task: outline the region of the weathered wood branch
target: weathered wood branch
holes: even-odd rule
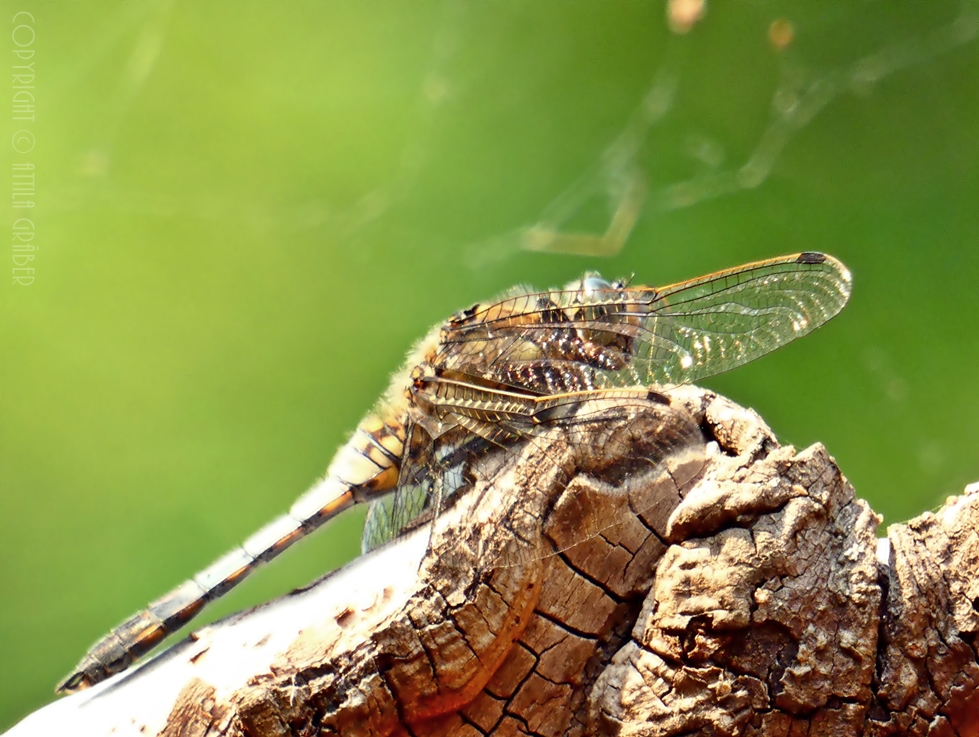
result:
[[[560,427],[516,456],[484,459],[483,481],[436,521],[302,591],[196,632],[194,636],[144,666],[44,708],[7,733],[12,736],[64,734],[147,735],[542,735],[952,735],[979,736],[979,534],[979,486],[952,500],[940,511],[888,529],[888,539],[877,541],[878,516],[852,490],[822,445],[802,451],[780,446],[757,415],[703,390],[689,387],[670,392],[671,408],[659,400],[596,405],[586,428]],[[498,493],[520,489],[520,504],[502,507]],[[581,531],[601,531],[572,548]],[[699,442],[689,442],[688,427],[699,427]]]

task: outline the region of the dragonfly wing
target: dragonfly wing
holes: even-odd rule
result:
[[[543,395],[632,386],[678,386],[738,367],[814,330],[839,313],[850,296],[851,274],[838,260],[822,254],[805,253],[752,263],[657,289],[606,284],[606,288],[566,290],[509,296],[500,302],[464,313],[446,327],[437,366],[455,377],[497,382],[495,386]]]
[[[402,457],[396,491],[369,504],[361,541],[362,553],[366,553],[393,539],[411,527],[414,520],[422,516],[431,504],[432,483],[431,472],[434,467],[432,441],[423,428],[409,421],[406,426],[405,452]]]
[[[840,312],[850,296],[851,278],[849,271],[837,260],[821,254],[801,254],[751,264],[662,288],[657,293],[658,298],[645,326],[649,332],[636,342],[635,369],[643,384],[678,385],[692,382],[741,366],[815,330]]]
[[[622,522],[622,517],[598,517],[588,512],[596,508],[594,499],[567,486],[584,475],[595,480],[590,489],[615,496],[610,506],[625,505],[640,515],[669,497],[675,500],[681,488],[703,467],[705,442],[698,427],[688,413],[663,394],[645,389],[606,390],[535,398],[447,380],[432,379],[416,386],[417,400],[438,416],[451,418],[455,428],[433,440],[425,464],[417,462],[421,454],[410,454],[408,476],[414,483],[424,477],[428,494],[419,496],[416,485],[402,485],[392,500],[378,501],[371,510],[371,532],[384,529],[393,537],[408,529],[429,522],[476,486],[483,491],[465,495],[466,503],[487,498],[492,506],[462,518],[453,531],[455,543],[471,550],[480,548],[479,539],[486,538],[495,543],[494,551],[481,556],[487,566],[512,565],[553,554],[601,533],[606,527]],[[404,515],[412,500],[426,504],[424,514]],[[565,524],[548,524],[554,510],[561,509]],[[508,476],[518,466],[525,470],[519,479]],[[496,519],[493,525],[478,525],[474,520]]]
[[[508,419],[509,432],[521,438],[499,450],[510,462],[503,464],[479,460],[468,469],[468,484],[482,490],[465,496],[466,504],[485,505],[471,514],[473,518],[494,520],[492,524],[476,526],[477,539],[464,541],[467,548],[485,551],[478,557],[489,566],[514,565],[556,554],[588,540],[627,520],[629,515],[658,517],[663,509],[672,508],[703,468],[707,456],[702,432],[687,411],[660,394],[643,391],[614,390],[542,399],[529,417]]]
[[[412,451],[404,455],[396,492],[372,502],[369,506],[361,544],[363,554],[370,551],[417,527],[430,523],[435,516],[460,493],[469,487],[473,479],[469,471],[488,451],[504,446],[503,433],[508,441],[517,437],[503,425],[474,419],[462,413],[456,427],[434,439],[418,425],[412,425],[408,433],[408,444]]]
[[[753,263],[660,288],[630,287],[586,276],[578,288],[535,293],[520,290],[488,305],[478,305],[455,316],[443,329],[431,372],[414,382],[414,402],[452,431],[433,439],[423,431],[424,442],[406,455],[396,496],[372,506],[363,544],[367,550],[434,516],[462,490],[489,478],[485,460],[491,455],[540,452],[542,465],[573,478],[574,471],[560,468],[550,447],[556,434],[579,439],[575,442],[601,449],[613,441],[608,429],[616,413],[631,412],[651,403],[658,422],[655,437],[629,444],[621,463],[660,474],[679,458],[691,458],[702,439],[693,421],[661,395],[638,387],[672,387],[739,367],[815,329],[839,313],[850,295],[851,276],[845,266],[828,255],[805,253]],[[526,498],[509,497],[503,501],[517,520],[526,506]],[[579,528],[577,537],[584,540],[602,530]],[[533,527],[535,516],[523,516]]]

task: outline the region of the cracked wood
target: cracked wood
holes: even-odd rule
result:
[[[657,402],[595,407],[595,425],[557,433],[512,459],[488,459],[483,484],[441,516],[431,535],[423,528],[303,591],[204,629],[145,666],[41,710],[7,733],[16,737],[40,734],[295,735],[660,735],[979,735],[976,637],[979,621],[979,488],[971,488],[937,512],[889,529],[887,541],[876,540],[879,517],[859,498],[820,444],[801,452],[780,445],[757,415],[709,392],[685,386],[669,396],[702,433],[702,442],[649,447],[649,432],[682,435],[679,422]],[[527,490],[521,509],[494,509],[494,489],[508,483]],[[573,546],[575,524],[600,533]],[[659,454],[655,463],[636,463],[645,453]],[[467,523],[479,534],[462,534]]]

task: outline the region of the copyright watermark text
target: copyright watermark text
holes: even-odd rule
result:
[[[10,34],[12,58],[11,71],[12,88],[10,115],[16,129],[11,138],[11,203],[16,216],[12,228],[11,274],[14,286],[29,286],[34,283],[38,245],[35,241],[35,225],[32,217],[35,204],[35,165],[32,155],[35,145],[34,128],[36,111],[35,96],[35,17],[26,10],[13,14]]]

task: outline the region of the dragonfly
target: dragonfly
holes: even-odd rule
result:
[[[370,503],[362,546],[365,553],[403,534],[427,513],[434,518],[454,491],[446,492],[448,469],[463,467],[458,459],[493,448],[506,448],[531,439],[555,422],[574,422],[576,410],[599,398],[643,397],[739,367],[817,329],[840,312],[850,296],[852,279],[848,268],[831,256],[813,251],[749,263],[663,287],[633,286],[625,281],[606,281],[593,271],[563,288],[538,292],[518,286],[493,301],[475,304],[436,326],[412,348],[402,369],[392,376],[389,388],[334,457],[322,479],[294,502],[290,509],[215,562],[118,626],[96,643],[55,690],[65,694],[89,687],[125,670],[256,569],[355,504]],[[451,486],[465,488],[461,476]]]

